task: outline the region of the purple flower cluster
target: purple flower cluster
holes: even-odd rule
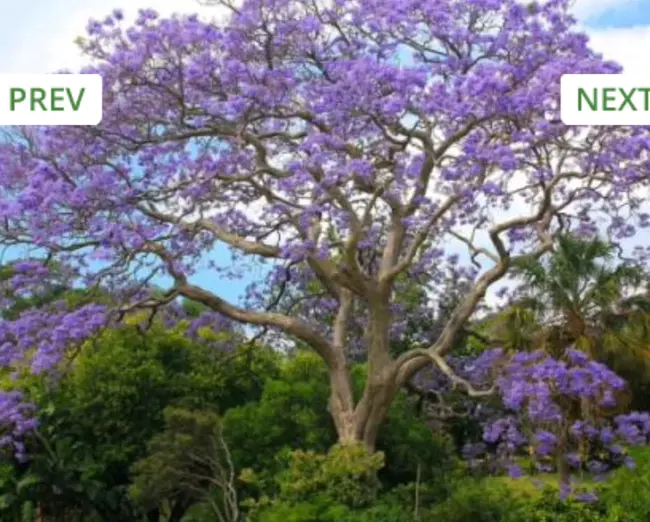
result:
[[[465,456],[471,460],[484,459],[491,454],[494,461],[504,465],[512,476],[521,476],[521,470],[513,459],[525,455],[531,457],[538,471],[547,472],[557,469],[586,469],[597,476],[618,465],[634,466],[634,462],[626,454],[626,447],[646,444],[650,436],[650,415],[642,411],[613,416],[618,396],[625,388],[625,382],[607,367],[588,358],[584,353],[568,349],[562,359],[555,359],[541,351],[515,354],[503,368],[498,378],[498,391],[504,407],[499,417],[485,423],[482,443],[468,445],[465,449]]]
[[[452,269],[472,279],[473,266],[460,266],[458,255],[444,255],[454,231],[474,222],[493,226],[493,210],[534,203],[544,196],[538,182],[553,177],[547,165],[528,161],[541,142],[552,148],[575,132],[553,121],[561,74],[616,72],[617,66],[603,61],[587,47],[563,0],[542,1],[529,8],[514,0],[500,2],[444,0],[427,7],[415,0],[365,0],[324,10],[305,0],[247,0],[219,27],[194,16],[160,17],[154,10],[142,10],[133,27],[126,27],[120,11],[89,23],[84,51],[94,62],[82,72],[102,74],[105,87],[104,119],[98,128],[37,128],[22,140],[0,146],[0,216],[8,223],[9,236],[29,242],[80,265],[92,258],[108,262],[103,278],[132,269],[190,275],[220,239],[242,251],[243,240],[281,236],[282,242],[270,257],[304,264],[310,256],[332,256],[352,233],[365,206],[370,217],[358,240],[359,247],[387,245],[387,209],[402,207],[403,237],[412,238],[453,193],[458,198],[414,262],[413,271],[440,275]],[[611,134],[592,155],[577,148],[572,162],[587,174],[607,171],[620,194],[632,194],[629,172],[645,169],[642,159],[650,145],[647,135]],[[590,206],[588,221],[616,211],[591,188],[572,193],[573,179],[566,173],[554,182],[559,195]],[[522,225],[506,230],[512,253],[528,245],[533,229]],[[340,238],[309,238],[314,219],[327,223]],[[530,188],[523,192],[509,182],[514,170]],[[437,150],[445,155],[436,171],[428,172]],[[512,128],[512,121],[531,121],[527,128]],[[196,225],[186,228],[177,217],[185,216]],[[428,135],[433,142],[405,144]],[[611,218],[621,230],[627,221]],[[413,119],[415,133],[403,125]]]
[[[0,320],[0,368],[4,371],[18,370],[27,367],[35,374],[56,372],[64,355],[97,332],[106,324],[107,312],[104,306],[93,304],[70,310],[61,302],[45,309],[35,309],[24,311],[16,320]],[[0,433],[4,432],[0,446],[10,446],[10,440],[14,440],[16,457],[20,457],[23,451],[19,438],[35,424],[31,416],[34,410],[27,404],[23,403],[22,394],[15,392],[0,392]]]
[[[23,397],[21,393],[16,391],[0,391],[0,451],[7,452],[19,460],[26,459],[25,448],[22,438],[37,426],[37,422],[33,416],[33,405],[23,402]]]
[[[616,406],[615,393],[624,390],[625,382],[605,365],[588,359],[584,353],[569,349],[566,354],[566,360],[555,359],[540,351],[516,354],[499,379],[499,385],[505,406],[511,410],[520,411],[525,409],[527,418],[533,423],[560,422],[563,418],[563,410],[560,400],[579,401],[586,401],[591,405],[605,408]]]
[[[106,324],[107,318],[107,308],[98,304],[89,304],[69,311],[65,303],[59,303],[54,306],[43,309],[34,309],[23,312],[17,319],[0,321],[0,366],[7,368],[29,364],[32,371],[36,374],[53,370],[60,361],[68,348],[84,341]]]
[[[630,445],[640,445],[648,443],[648,438],[650,435],[650,415],[646,412],[631,412],[627,414],[617,416],[614,420],[616,428],[614,432],[616,436]]]

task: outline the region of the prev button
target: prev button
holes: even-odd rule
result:
[[[92,74],[66,74],[12,75],[0,75],[0,125],[98,125],[102,118],[102,79],[100,75]]]

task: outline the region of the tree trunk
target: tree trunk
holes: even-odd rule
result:
[[[359,440],[358,435],[355,418],[355,404],[351,378],[348,365],[343,353],[340,356],[333,367],[330,368],[330,391],[329,410],[334,422],[338,437],[338,442],[342,444],[349,444]]]
[[[395,381],[393,376],[385,375],[372,379],[367,385],[362,398],[357,407],[358,421],[360,425],[361,435],[361,439],[372,452],[374,450],[379,430],[387,415],[388,411],[397,391]]]
[[[560,432],[560,438],[558,447],[557,464],[560,488],[563,488],[567,491],[569,491],[570,485],[570,467],[566,457],[566,453],[568,446],[568,442],[570,434],[568,421],[565,421]]]
[[[366,385],[358,404],[355,400],[348,361],[341,342],[337,347],[330,365],[331,390],[330,409],[337,431],[339,444],[347,444],[364,443],[370,451],[374,451],[378,433],[397,391],[397,379],[395,363],[390,356],[389,328],[392,320],[387,298],[378,298],[377,302],[371,304],[365,338],[368,356]]]
[[[337,432],[339,444],[347,445],[361,442],[365,444],[370,451],[374,451],[379,429],[385,418],[396,391],[395,379],[392,371],[386,371],[378,375],[369,377],[362,397],[356,405],[354,397],[350,375],[346,364],[331,373],[331,387],[330,410]]]

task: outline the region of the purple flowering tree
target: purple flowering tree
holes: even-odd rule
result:
[[[567,349],[562,358],[555,358],[541,350],[507,357],[499,350],[490,351],[492,357],[482,356],[480,360],[488,362],[492,371],[497,371],[497,394],[503,404],[482,417],[484,429],[481,442],[467,445],[464,449],[467,457],[474,462],[487,462],[497,469],[507,469],[511,476],[520,478],[524,473],[520,459],[528,457],[538,473],[557,472],[562,495],[567,495],[571,490],[572,474],[585,471],[597,477],[619,465],[634,467],[634,462],[627,454],[627,447],[647,444],[650,433],[650,414],[643,412],[621,413],[617,407],[626,383],[606,366],[591,359],[582,351]]]
[[[90,62],[83,72],[101,74],[104,81],[104,119],[98,127],[27,128],[0,144],[0,241],[7,246],[30,246],[70,269],[81,283],[120,290],[123,308],[157,308],[180,297],[198,302],[230,320],[274,331],[288,341],[311,348],[321,356],[331,375],[331,411],[342,443],[362,441],[371,448],[394,395],[416,372],[433,363],[455,384],[476,397],[489,392],[457,373],[446,359],[461,328],[520,256],[542,256],[562,229],[588,231],[605,222],[613,233],[629,234],[640,202],[636,187],[647,179],[650,140],[644,128],[568,128],[559,121],[559,80],[563,73],[614,73],[620,69],[589,50],[587,38],[576,31],[565,0],[524,3],[513,0],[362,0],[358,1],[246,0],[236,8],[223,0],[230,16],[219,24],[184,15],[161,20],[153,10],[141,11],[133,27],[124,27],[121,11],[89,25],[83,48]],[[33,314],[0,324],[3,365],[31,364],[37,372],[54,366],[66,347],[91,334],[114,310],[90,309]],[[402,280],[425,277],[434,290],[452,274],[467,287],[439,334],[393,357],[388,347],[403,331],[395,290]],[[230,302],[194,281],[198,268],[212,269],[215,278],[237,277],[263,259],[269,275],[251,290],[246,304]],[[363,349],[369,374],[363,395],[355,401],[349,371],[350,346]],[[168,282],[166,294],[154,298],[123,290],[146,286],[156,276]],[[211,256],[216,245],[230,246],[236,262],[220,264]],[[305,284],[315,280],[319,287],[300,300]],[[276,307],[287,295],[296,306]]]

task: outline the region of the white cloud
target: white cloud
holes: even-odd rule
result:
[[[60,0],[39,5],[39,9],[27,10],[14,10],[8,18],[4,17],[4,6],[0,6],[3,15],[0,21],[0,33],[5,33],[0,43],[0,73],[45,73],[63,69],[77,70],[85,63],[74,43],[77,37],[85,35],[85,29],[89,18],[102,19],[114,9],[123,8],[128,21],[136,17],[138,9],[153,8],[163,15],[169,15],[176,12],[185,13],[199,13],[212,19],[222,12],[219,8],[200,4],[197,0],[111,0]],[[9,0],[0,0],[1,4]]]
[[[650,62],[650,56],[647,51],[650,47],[650,26],[625,27],[621,28],[605,27],[596,27],[584,26],[580,29],[590,36],[592,49],[602,54],[605,59],[615,61],[623,66],[625,72],[633,72],[646,73]],[[600,15],[613,8],[624,11],[627,7],[639,4],[642,0],[576,0],[573,9],[574,14],[583,22],[592,17]]]
[[[624,66],[624,72],[637,72],[641,74],[646,74],[650,66],[650,26],[640,26],[628,28],[609,28],[587,29],[587,32],[591,38],[591,48],[603,54],[606,59],[613,60]]]

